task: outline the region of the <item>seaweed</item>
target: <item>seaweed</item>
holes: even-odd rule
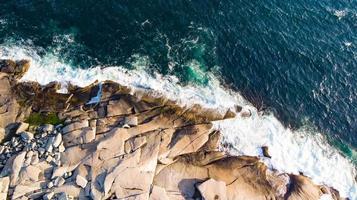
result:
[[[33,126],[38,126],[42,124],[50,124],[55,125],[62,124],[64,121],[59,118],[56,113],[50,112],[52,113],[31,113],[29,117],[24,121],[27,123],[28,123]]]

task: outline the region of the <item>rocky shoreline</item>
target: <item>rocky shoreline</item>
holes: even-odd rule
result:
[[[316,200],[326,193],[334,199],[342,199],[337,191],[330,187],[314,184],[307,176],[282,173],[267,168],[257,157],[243,156],[232,156],[220,148],[220,132],[212,129],[212,121],[234,117],[237,113],[248,118],[250,113],[246,113],[239,108],[222,113],[197,106],[183,108],[173,102],[161,97],[155,97],[148,92],[135,92],[114,82],[95,83],[84,88],[69,85],[67,94],[56,93],[60,88],[60,84],[55,82],[42,86],[34,82],[22,82],[18,81],[31,65],[27,60],[20,61],[0,60],[0,155],[0,199],[149,199],[153,200],[166,199],[204,199],[209,200],[224,199],[281,199],[296,200],[301,199]],[[268,147],[262,147],[265,156],[269,157]]]

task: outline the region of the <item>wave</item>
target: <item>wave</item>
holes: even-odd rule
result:
[[[331,186],[338,190],[342,195],[353,199],[357,199],[356,169],[350,161],[339,153],[337,149],[328,144],[326,139],[322,134],[305,127],[294,131],[283,126],[273,114],[260,112],[241,96],[238,92],[225,88],[214,75],[209,75],[209,81],[207,85],[190,85],[182,86],[176,76],[163,76],[159,74],[147,74],[148,60],[142,57],[132,64],[136,67],[129,70],[119,66],[98,66],[87,69],[76,68],[61,61],[60,56],[52,53],[47,53],[39,56],[37,49],[31,45],[3,44],[0,48],[0,58],[19,59],[30,59],[31,67],[21,81],[36,81],[43,85],[53,81],[60,81],[63,86],[60,92],[66,92],[66,87],[68,83],[85,86],[97,81],[112,80],[136,90],[142,90],[177,101],[181,105],[189,106],[195,104],[199,104],[207,108],[212,108],[223,111],[238,105],[250,110],[253,115],[247,119],[238,115],[232,119],[214,122],[214,128],[219,129],[223,135],[222,144],[228,144],[230,154],[258,156],[271,168],[284,172],[297,174],[302,173],[310,177],[317,183]],[[272,159],[262,157],[261,146],[268,146]]]

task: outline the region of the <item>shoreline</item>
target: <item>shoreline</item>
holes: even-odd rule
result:
[[[226,183],[224,187],[221,182],[224,178],[225,173],[232,173],[236,170],[231,167],[242,162],[247,162],[254,167],[246,172],[252,173],[251,176],[245,177],[244,174],[237,172],[239,177],[243,178],[236,187],[240,188],[242,185],[247,184],[242,191],[248,197],[253,197],[254,193],[261,195],[273,196],[290,199],[299,196],[307,198],[318,199],[324,194],[329,194],[334,199],[342,199],[336,190],[326,186],[318,186],[312,183],[310,179],[302,175],[296,175],[285,173],[281,173],[269,169],[262,163],[258,157],[242,156],[232,156],[220,150],[220,133],[212,129],[212,125],[211,121],[220,120],[235,117],[235,113],[229,110],[224,114],[210,110],[206,110],[200,106],[196,106],[192,108],[183,108],[179,106],[174,102],[163,98],[157,98],[153,97],[148,93],[132,93],[129,88],[120,85],[120,84],[109,81],[98,84],[93,84],[83,88],[72,86],[68,88],[69,94],[60,94],[56,92],[61,86],[57,83],[52,83],[45,86],[42,86],[34,82],[18,82],[18,80],[30,67],[28,62],[12,62],[12,68],[6,71],[7,74],[1,73],[3,82],[6,76],[10,85],[8,96],[14,98],[14,102],[9,106],[19,104],[18,108],[13,110],[16,114],[14,119],[8,119],[8,123],[2,116],[2,125],[12,122],[22,122],[34,112],[40,113],[44,112],[51,113],[57,113],[60,119],[64,121],[66,127],[72,127],[72,131],[64,131],[60,129],[64,138],[69,133],[84,129],[88,126],[95,129],[94,139],[87,144],[88,148],[98,142],[105,141],[110,142],[104,139],[113,137],[122,140],[121,136],[117,136],[120,132],[132,129],[123,128],[126,124],[121,124],[122,128],[118,127],[119,124],[113,126],[113,119],[129,117],[133,114],[136,118],[133,123],[133,128],[139,129],[145,133],[155,131],[159,127],[158,123],[166,124],[164,130],[174,128],[179,130],[187,127],[194,126],[209,125],[209,128],[204,129],[206,139],[199,141],[199,145],[188,142],[192,134],[195,135],[196,131],[188,134],[188,141],[181,138],[180,134],[176,135],[176,143],[180,144],[178,148],[184,148],[175,152],[174,156],[159,159],[160,171],[171,166],[180,171],[182,166],[189,166],[194,165],[197,170],[202,169],[202,161],[205,166],[218,167],[220,172],[214,178],[221,177],[220,180],[211,181],[212,177],[208,177],[189,173],[190,176],[196,176],[201,177],[200,181],[196,181],[193,185],[202,184],[209,180],[209,185],[214,187],[220,184],[224,189],[231,184]],[[250,181],[255,182],[257,174],[267,181],[262,186],[260,182],[255,183],[260,185],[256,191],[252,192],[249,186]],[[64,150],[64,160],[71,163],[64,168],[71,168],[72,165],[78,166],[78,162],[74,165],[69,157],[77,157],[71,153],[66,153]],[[99,84],[102,88],[100,102],[96,102],[96,106],[86,104],[99,94]],[[138,121],[142,113],[153,111],[160,109],[160,113],[152,114],[147,118],[148,122],[143,119]],[[81,158],[83,159],[96,155],[100,149],[105,148],[105,146],[100,147],[96,146],[95,150]],[[83,144],[76,147],[71,147],[64,145],[65,148],[74,149],[75,154],[86,151],[80,148]],[[232,198],[235,197],[236,193],[226,189],[227,192],[220,191],[220,195],[228,195]],[[106,104],[106,114],[102,114],[101,118],[98,116],[102,103]],[[93,198],[101,199],[109,194],[99,194],[88,193]],[[183,195],[193,195],[192,192],[200,188],[192,185],[187,189],[191,191]],[[83,122],[84,119],[89,124],[84,127],[77,127],[72,124]],[[151,168],[151,177],[157,175],[158,165],[154,168]],[[125,141],[131,138],[134,145],[138,136],[136,133],[135,137],[129,136]],[[74,185],[69,186],[80,194],[81,189]],[[242,112],[244,117],[248,117],[252,113]],[[50,187],[46,189],[46,194],[53,192]],[[157,181],[156,183],[163,186],[155,189],[162,189],[165,185]],[[98,120],[104,120],[101,125],[98,129]],[[163,175],[160,180],[165,182],[167,176]],[[97,125],[88,125],[95,119]],[[23,154],[15,153],[14,159]],[[146,192],[149,196],[154,192],[149,190]],[[200,195],[205,195],[207,191],[201,191]],[[115,114],[107,114],[109,109]],[[159,121],[155,121],[156,116],[160,116]],[[128,105],[130,109],[121,109]],[[168,126],[167,123],[171,121],[174,123]],[[188,152],[185,145],[190,146]],[[265,156],[269,155],[267,148]],[[131,150],[126,153],[131,156]],[[105,132],[99,135],[100,130]],[[180,167],[177,169],[176,161]],[[76,135],[69,138],[75,139]],[[143,143],[139,148],[144,148]],[[51,169],[54,171],[56,164]],[[77,168],[73,168],[70,172],[74,171]],[[4,66],[0,70],[4,72]],[[126,100],[120,103],[120,99]],[[155,182],[155,178],[150,180]],[[281,190],[285,191],[282,195]],[[8,175],[14,174],[14,171]],[[15,180],[20,182],[24,180]],[[123,195],[118,193],[114,192],[118,195]],[[175,148],[175,144],[171,148]],[[24,168],[20,167],[20,171]],[[162,171],[166,173],[172,172]],[[13,181],[13,177],[9,180]],[[249,181],[245,181],[247,177]]]

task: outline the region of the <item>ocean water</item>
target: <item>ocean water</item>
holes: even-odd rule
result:
[[[261,158],[267,165],[282,172],[303,173],[320,183],[335,187],[344,196],[357,199],[356,167],[357,152],[357,1],[349,0],[254,1],[231,0],[183,1],[105,1],[53,0],[49,1],[31,0],[9,0],[0,2],[0,58],[31,59],[32,66],[22,81],[33,80],[45,84],[51,81],[60,81],[64,84],[61,92],[65,92],[65,86],[68,81],[84,87],[96,80],[113,80],[137,90],[144,90],[176,100],[183,105],[201,104],[206,107],[224,110],[239,105],[252,111],[253,117],[246,119],[239,116],[233,119],[215,122],[215,128],[220,129],[224,135],[223,143],[232,154],[261,156],[260,147],[267,144],[272,155],[272,159]]]

